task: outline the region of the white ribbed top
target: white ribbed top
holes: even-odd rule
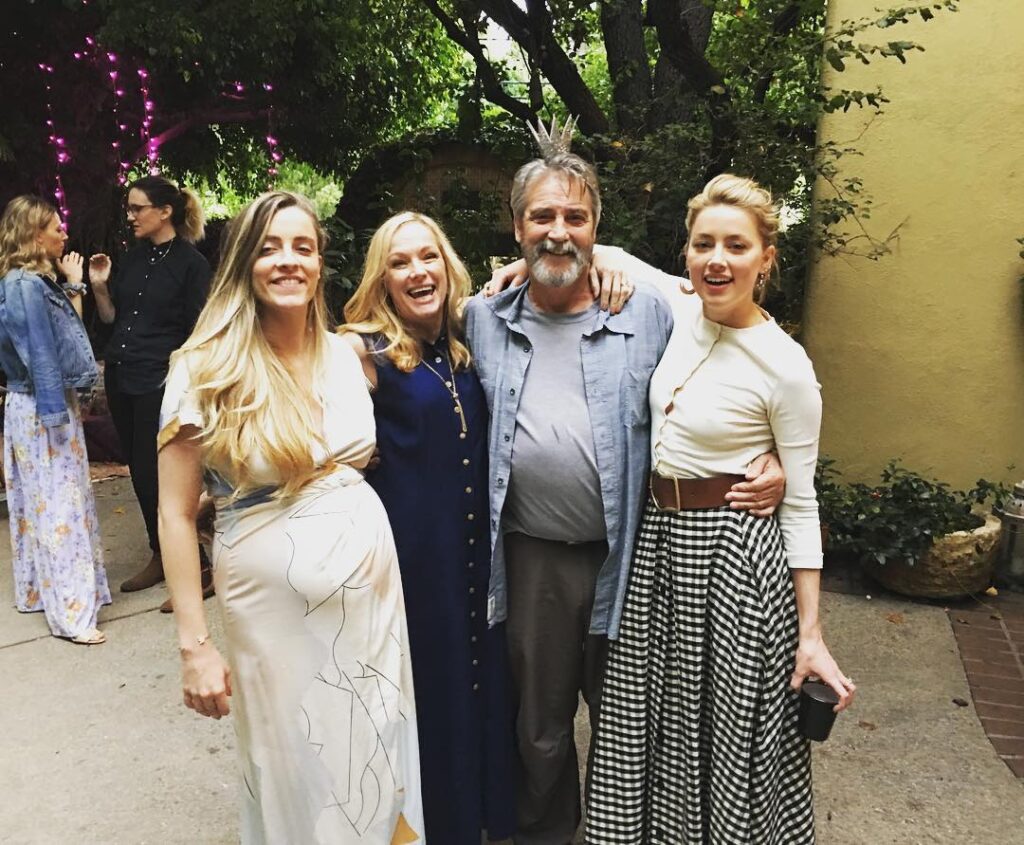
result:
[[[705,319],[699,296],[683,294],[680,287],[681,278],[664,273],[616,247],[598,246],[598,252],[627,273],[635,283],[649,283],[662,293],[673,308],[674,330],[665,353],[652,378],[650,392],[652,423],[652,468],[667,477],[696,478],[727,474],[744,474],[750,461],[769,451],[777,451],[786,476],[786,492],[777,512],[791,568],[820,568],[823,560],[814,480],[822,409],[819,385],[806,352],[771,320],[747,329],[732,329]]]

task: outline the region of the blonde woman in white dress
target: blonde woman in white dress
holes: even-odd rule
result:
[[[361,474],[374,449],[375,434],[372,404],[357,356],[344,341],[328,332],[322,282],[324,234],[308,201],[287,192],[270,192],[256,199],[231,222],[209,300],[189,341],[173,357],[162,409],[159,441],[160,531],[167,579],[176,613],[185,706],[216,719],[233,712],[241,757],[242,843],[371,843],[377,845],[423,842],[416,721],[401,581],[392,535],[383,506]],[[217,503],[213,561],[218,601],[223,615],[226,661],[209,637],[202,600],[194,513],[204,484]]]

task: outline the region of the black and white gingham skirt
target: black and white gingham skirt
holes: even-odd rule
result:
[[[676,512],[661,511],[648,502],[634,557],[619,639],[612,643],[604,684],[597,737],[591,762],[586,834],[587,844],[680,845],[741,843],[755,845],[803,845],[814,841],[809,743],[797,731],[797,696],[788,688],[799,632],[793,585],[777,523],[725,508]]]

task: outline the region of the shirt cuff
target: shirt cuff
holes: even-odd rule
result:
[[[60,412],[45,414],[41,414],[39,418],[44,427],[49,428],[70,424],[70,415],[66,410]]]
[[[787,560],[790,569],[823,569],[823,553],[787,553]]]

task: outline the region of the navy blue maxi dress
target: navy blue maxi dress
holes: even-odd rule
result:
[[[485,398],[474,369],[455,371],[454,378],[465,416],[466,432],[444,380],[452,379],[443,336],[435,346],[424,345],[424,359],[438,374],[422,363],[408,374],[397,369],[384,355],[374,355],[379,383],[373,397],[381,464],[366,477],[383,501],[393,529],[405,597],[418,719],[426,841],[435,845],[479,845],[482,828],[492,840],[510,837],[514,833],[513,734],[504,625],[488,629],[486,607],[490,566],[487,477],[488,412]],[[380,338],[369,342],[371,350],[386,344]]]

